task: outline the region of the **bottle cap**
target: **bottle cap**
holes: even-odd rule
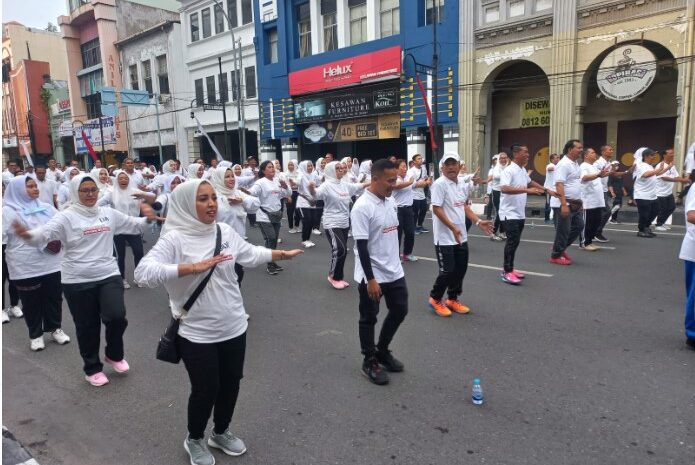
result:
[[[474,384],[480,384],[480,379],[476,378],[473,381]]]

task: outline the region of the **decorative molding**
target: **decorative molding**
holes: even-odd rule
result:
[[[552,31],[553,19],[551,15],[541,17],[537,17],[520,22],[508,23],[487,28],[475,30],[476,48],[478,49],[487,48],[504,44],[520,42],[526,40],[547,36],[552,36]]]
[[[625,21],[687,8],[686,7],[687,0],[619,0],[619,1],[588,3],[590,2],[583,2],[578,11],[578,29],[584,29],[601,25]]]

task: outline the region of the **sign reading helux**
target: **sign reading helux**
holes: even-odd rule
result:
[[[289,89],[290,95],[298,95],[330,89],[400,75],[401,71],[401,50],[400,45],[356,56],[289,73]]]

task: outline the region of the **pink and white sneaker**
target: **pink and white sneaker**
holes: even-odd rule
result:
[[[513,270],[512,272],[518,279],[522,279],[522,281],[525,277],[525,274],[517,270]]]
[[[129,371],[129,366],[128,362],[124,359],[123,359],[119,361],[114,361],[110,359],[107,357],[104,358],[105,362],[109,364],[113,367],[116,372],[121,373],[125,373]]]
[[[340,283],[346,288],[350,286],[349,282],[345,281],[346,280],[341,280]]]
[[[522,282],[521,281],[514,273],[515,272],[510,272],[506,273],[502,273],[501,278],[503,282],[514,285],[518,285]]]
[[[96,387],[100,387],[110,382],[103,372],[99,372],[92,375],[85,376],[85,380],[91,384],[91,385]]]
[[[345,287],[342,282],[343,281],[338,281],[333,279],[329,276],[326,278],[333,288],[340,290],[344,289]]]

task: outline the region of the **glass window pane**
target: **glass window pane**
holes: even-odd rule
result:
[[[324,31],[324,51],[329,51],[337,49],[337,31],[336,14],[334,13],[323,15]]]
[[[247,24],[253,21],[252,6],[251,0],[241,0],[242,16],[242,24]]]
[[[236,28],[238,25],[238,23],[237,0],[227,0],[227,13],[230,19],[233,28]]]
[[[552,7],[552,0],[536,0],[535,6],[535,10],[538,11],[544,10],[548,9]]]
[[[256,98],[256,83],[255,66],[250,67],[245,68],[245,74],[246,96],[248,98]]]
[[[137,65],[130,65],[129,68],[130,88],[133,90],[139,90],[139,79],[138,74]]]
[[[499,6],[490,6],[485,9],[485,13],[484,18],[485,23],[490,23],[499,21],[500,17],[499,8]]]
[[[525,11],[525,1],[521,0],[523,1],[513,1],[509,3],[509,17],[514,17],[524,15]]]
[[[195,82],[195,88],[196,102],[198,106],[202,106],[204,103],[204,95],[203,80],[201,79],[196,79]]]
[[[219,75],[220,101],[224,103],[228,102],[228,88],[227,73],[223,73]]]
[[[216,103],[217,101],[216,89],[215,78],[214,76],[207,76],[206,79],[207,101],[209,103]]]
[[[199,22],[198,13],[193,13],[190,17],[191,38],[191,42],[194,42],[199,40]]]
[[[215,33],[218,34],[224,31],[224,27],[225,19],[223,14],[223,10],[221,6],[215,5],[214,9],[215,15]]]
[[[210,9],[208,8],[203,9],[201,14],[202,22],[202,34],[203,38],[208,38],[211,34],[211,26]]]

